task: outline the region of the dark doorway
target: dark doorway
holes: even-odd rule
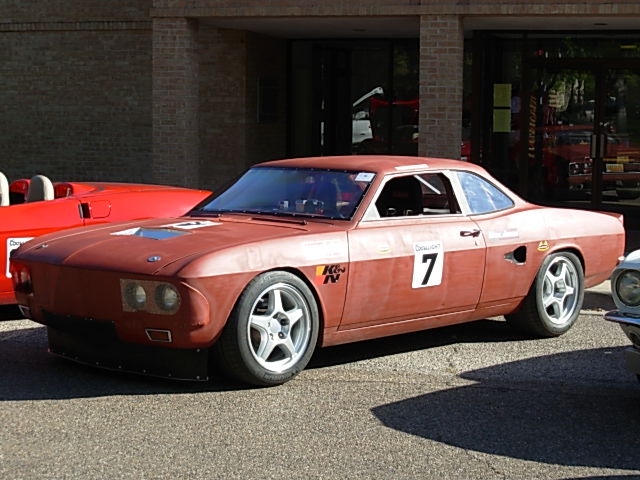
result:
[[[418,41],[400,40],[383,40],[297,41],[291,43],[290,81],[289,156],[315,156],[361,154],[388,154],[417,155],[418,101]]]

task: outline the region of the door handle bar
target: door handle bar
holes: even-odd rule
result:
[[[463,237],[478,237],[480,234],[480,230],[476,229],[472,230],[468,230],[460,231],[460,236]]]

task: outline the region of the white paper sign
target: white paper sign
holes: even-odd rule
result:
[[[356,182],[370,182],[374,178],[375,174],[370,172],[359,172],[355,179]]]
[[[412,284],[412,288],[419,288],[440,285],[442,281],[444,258],[443,246],[441,241],[428,241],[414,243],[414,263]]]
[[[11,278],[9,267],[9,259],[12,251],[15,250],[23,244],[35,237],[21,237],[19,238],[7,238],[7,245],[6,252],[7,250],[6,271],[6,277]]]

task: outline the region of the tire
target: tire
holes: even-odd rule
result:
[[[290,380],[303,370],[311,358],[317,342],[319,326],[319,316],[316,301],[308,286],[299,278],[287,272],[275,271],[261,274],[250,282],[241,295],[234,308],[220,338],[213,347],[213,357],[223,374],[245,383],[257,386],[273,386],[282,384]]]
[[[569,252],[558,252],[550,255],[544,260],[538,272],[531,288],[518,310],[511,314],[506,316],[507,321],[515,328],[525,333],[540,337],[557,337],[568,331],[578,318],[584,298],[584,275],[581,264],[577,256]]]

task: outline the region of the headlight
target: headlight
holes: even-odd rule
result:
[[[126,303],[131,309],[136,310],[142,310],[146,303],[146,292],[143,286],[137,282],[131,281],[125,285],[124,292],[124,299]]]
[[[165,312],[172,313],[176,311],[180,304],[180,296],[178,290],[170,284],[163,283],[157,286],[155,290],[155,300],[158,307]]]
[[[618,275],[615,281],[615,290],[617,295],[621,302],[630,307],[636,307],[640,305],[640,272],[636,270],[625,270]]]
[[[27,294],[33,293],[33,289],[32,285],[31,274],[29,268],[25,265],[14,260],[12,260],[10,264],[10,272],[12,279],[13,287],[16,292],[21,292]]]
[[[166,315],[171,315],[176,313],[180,307],[181,303],[181,297],[177,287],[170,283],[147,280],[121,279],[120,284],[123,311],[128,312],[138,312],[142,311],[153,314]]]

